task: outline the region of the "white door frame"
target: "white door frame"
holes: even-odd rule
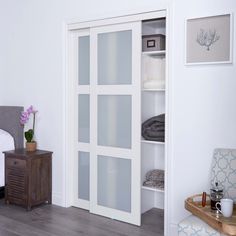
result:
[[[168,127],[166,134],[165,155],[166,160],[165,167],[166,173],[165,180],[166,186],[165,193],[165,236],[168,236],[171,231],[171,213],[170,209],[171,201],[171,181],[172,177],[171,175],[173,167],[172,166],[172,143],[170,138],[172,133],[171,110],[172,105],[171,94],[171,73],[169,73],[169,68],[171,67],[170,52],[170,43],[171,41],[169,37],[171,34],[171,8],[168,3],[163,10],[159,9],[150,12],[133,14],[125,16],[84,22],[80,22],[79,20],[74,20],[65,24],[64,30],[65,34],[65,47],[64,54],[65,73],[64,94],[65,100],[64,107],[65,115],[64,119],[65,123],[64,128],[64,139],[65,143],[64,150],[64,181],[63,185],[64,193],[64,206],[68,207],[72,206],[73,187],[72,183],[73,161],[72,157],[74,156],[73,149],[76,140],[71,133],[75,130],[74,123],[74,113],[73,94],[74,84],[72,71],[73,65],[71,61],[71,39],[73,31],[77,29],[85,29],[90,27],[129,22],[154,18],[166,17],[167,21],[167,26],[166,30],[167,34],[166,43],[166,78],[167,82],[166,87],[166,112],[168,115],[166,118],[166,124]]]

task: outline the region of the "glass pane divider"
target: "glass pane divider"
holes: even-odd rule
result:
[[[132,84],[130,85],[98,85],[96,88],[96,93],[100,95],[129,95],[133,93],[134,89]]]
[[[89,152],[90,150],[90,144],[88,143],[78,142],[77,149],[79,151]]]
[[[77,94],[89,94],[90,92],[90,86],[88,85],[81,86],[81,85],[77,87]]]
[[[132,150],[130,149],[117,148],[108,146],[97,146],[96,149],[96,154],[99,155],[110,156],[110,157],[126,159],[132,159],[132,158],[134,155]]]

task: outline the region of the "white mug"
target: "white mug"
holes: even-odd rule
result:
[[[222,213],[224,217],[231,217],[233,212],[233,201],[232,199],[224,198],[222,199],[221,200],[221,201],[216,203],[216,209]],[[220,204],[221,209],[221,211],[218,207]]]

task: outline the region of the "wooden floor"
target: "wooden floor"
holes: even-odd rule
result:
[[[11,205],[7,206],[1,199],[0,204],[0,236],[68,236],[155,236],[163,236],[163,220],[164,216],[162,210],[153,209],[146,213],[142,217],[142,226],[140,227],[135,226],[88,213],[87,211],[71,207],[72,208],[63,208],[51,205],[44,205],[34,209],[29,212],[20,207]]]

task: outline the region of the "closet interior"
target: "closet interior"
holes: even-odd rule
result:
[[[142,124],[148,120],[151,119],[147,127],[148,128],[155,133],[149,136],[144,134],[143,127],[142,128],[141,153],[141,168],[142,192],[141,203],[142,207],[141,211],[144,213],[154,207],[155,208],[164,209],[165,189],[165,117],[165,105],[166,89],[165,66],[166,62],[165,58],[166,52],[165,47],[166,25],[166,21],[165,17],[160,19],[148,20],[142,22],[142,76],[141,91],[141,116]]]
[[[161,209],[153,211],[163,213],[165,203],[166,175],[166,148],[167,142],[166,135],[166,99],[167,95],[166,62],[166,11],[159,11],[132,16],[103,20],[97,22],[72,24],[70,30],[69,49],[71,84],[68,86],[73,95],[71,101],[74,106],[71,121],[76,129],[71,129],[73,156],[71,160],[72,170],[70,174],[73,181],[72,206],[87,209],[92,213],[133,224],[142,225],[142,214],[154,208]]]

